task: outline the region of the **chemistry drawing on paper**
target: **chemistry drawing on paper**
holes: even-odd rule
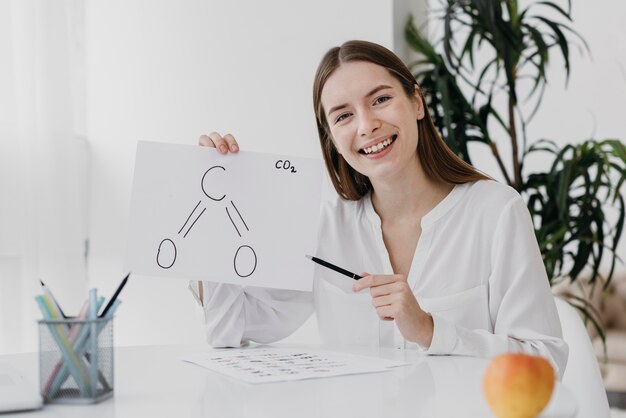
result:
[[[318,160],[242,151],[236,155],[222,155],[211,149],[188,145],[138,142],[131,202],[126,267],[138,275],[212,281],[286,289],[310,290],[312,286],[312,268],[302,254],[315,251],[317,222],[319,213],[321,178],[321,165]]]
[[[233,263],[235,273],[240,277],[248,277],[252,275],[256,269],[257,261],[256,254],[251,246],[243,244],[236,250]],[[164,238],[158,246],[156,258],[156,262],[158,266],[164,269],[168,269],[172,267],[176,261],[177,251],[176,243],[171,238]],[[190,231],[206,210],[206,207],[202,207],[196,217],[195,215],[196,211],[204,202],[200,199],[193,209],[178,232],[179,237],[184,231],[183,239],[186,238]],[[227,195],[223,194],[219,197],[214,197],[207,191],[211,184],[210,172],[215,169],[227,170],[222,166],[213,166],[206,171],[202,177],[201,186],[203,194],[213,202],[222,202]],[[233,201],[231,199],[230,204],[236,213],[245,230],[249,231],[248,227]],[[237,234],[241,238],[241,233],[229,211],[229,207],[225,205],[225,211]],[[242,259],[251,261],[244,266]],[[190,223],[193,216],[194,220]]]

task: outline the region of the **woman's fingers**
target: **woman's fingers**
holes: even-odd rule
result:
[[[225,154],[228,152],[228,145],[226,141],[221,135],[216,132],[209,133],[209,137],[215,146],[215,147],[220,153]]]
[[[199,145],[209,147],[216,148],[220,153],[225,154],[229,152],[233,152],[235,153],[239,151],[239,147],[237,142],[233,135],[229,134],[222,136],[216,132],[212,132],[207,135],[202,134],[199,138]]]
[[[239,151],[238,143],[237,142],[235,138],[230,134],[228,134],[224,136],[224,140],[226,141],[228,148],[229,151],[235,153]]]
[[[376,312],[379,318],[380,319],[386,321],[391,321],[395,320],[395,310],[393,306],[389,305],[385,306],[384,306],[376,308]]]
[[[379,319],[386,321],[395,321],[400,332],[406,340],[416,342],[425,347],[430,346],[432,339],[434,326],[432,316],[421,308],[407,281],[407,277],[401,274],[385,275],[370,275],[364,272],[361,279],[357,280],[353,287],[353,291],[357,292],[368,288],[372,298],[371,302]]]
[[[215,145],[209,136],[210,135],[203,134],[199,137],[198,141],[198,145],[202,146],[215,148]]]
[[[370,287],[370,293],[373,298],[377,297],[387,295],[394,293],[399,293],[405,291],[410,291],[408,285],[404,282],[396,281],[382,285]]]
[[[378,286],[382,286],[391,283],[401,281],[406,281],[406,278],[402,275],[365,275],[361,274],[362,278],[356,281],[352,288],[354,292],[358,292],[366,288],[373,288]]]
[[[399,297],[395,294],[388,294],[381,296],[373,297],[371,301],[372,305],[376,308],[378,308],[384,306],[389,306],[398,301]]]

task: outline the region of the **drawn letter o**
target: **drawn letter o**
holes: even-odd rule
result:
[[[210,195],[207,190],[209,189],[209,184],[206,183],[208,183],[207,176],[211,170],[218,168],[224,171],[226,171],[225,167],[219,166],[214,166],[210,168],[204,173],[204,174],[201,181],[201,187],[203,192],[206,196],[212,200],[217,201],[221,201],[226,195],[227,194],[223,194],[221,197],[217,198]]]
[[[257,258],[253,248],[247,245],[241,245],[238,249],[234,257],[234,267],[236,274],[240,277],[248,277],[253,274],[256,268],[257,264]]]
[[[158,250],[156,258],[157,263],[160,267],[164,269],[168,269],[173,266],[176,260],[177,251],[174,242],[170,239],[165,238],[159,245]]]

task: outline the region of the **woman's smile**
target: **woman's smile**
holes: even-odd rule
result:
[[[397,138],[396,134],[377,139],[360,148],[358,152],[368,159],[376,159],[381,158],[388,153],[389,153],[395,142]]]

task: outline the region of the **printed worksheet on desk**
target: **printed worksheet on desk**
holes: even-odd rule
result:
[[[260,347],[194,353],[184,356],[181,360],[195,364],[224,375],[249,383],[267,383],[331,377],[345,375],[384,372],[396,367],[407,366],[406,362],[325,350],[306,348],[281,348],[260,346]]]
[[[320,203],[322,172],[321,160],[242,151],[236,154],[221,155],[213,148],[139,141],[137,150],[131,202],[126,268],[137,275],[213,281],[285,289],[312,290],[313,264],[304,255],[315,254]]]

